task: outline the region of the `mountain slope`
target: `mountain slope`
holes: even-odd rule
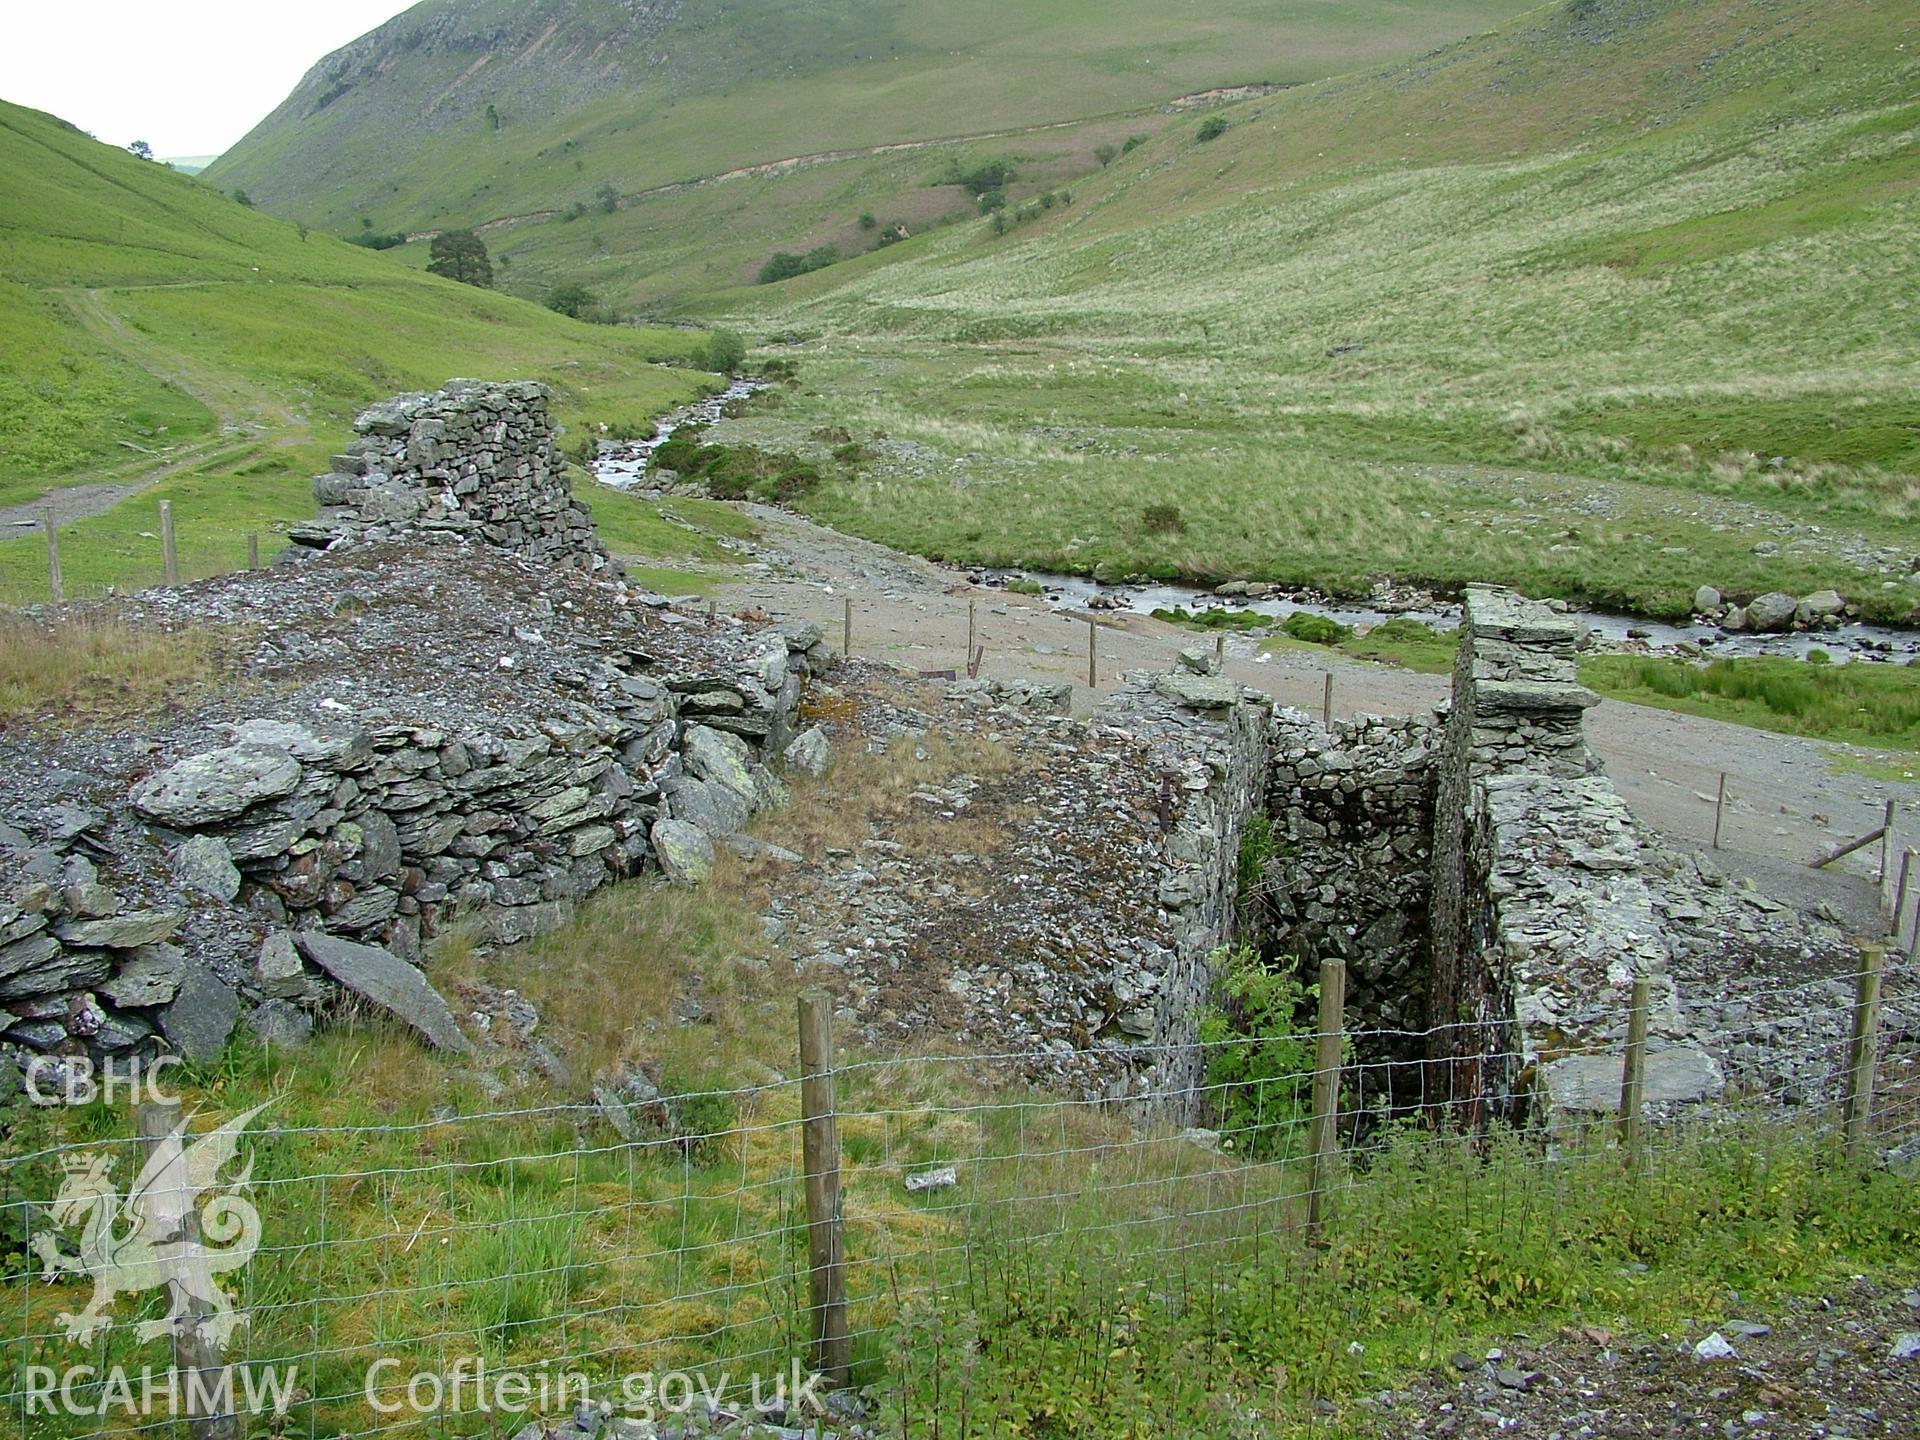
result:
[[[1516,13],[1528,0],[1055,0],[736,0],[722,7],[658,0],[428,0],[319,63],[283,105],[208,171],[215,184],[243,187],[272,210],[338,229],[369,218],[382,230],[473,223],[592,200],[602,185],[624,194],[791,156],[1042,124],[1148,108],[1215,85],[1309,80],[1391,56],[1409,55]]]
[[[1920,288],[1920,14],[1891,0],[1575,0],[1417,60],[1221,110],[1227,132],[1205,142],[1189,120],[1076,188],[1076,204],[1029,217],[1002,236],[975,222],[857,262],[715,302],[764,332],[816,336],[815,398],[780,421],[802,432],[831,424],[916,444],[912,465],[881,462],[871,484],[824,491],[820,512],[876,538],[969,560],[1051,568],[1310,581],[1363,590],[1379,574],[1447,583],[1490,577],[1664,614],[1684,610],[1701,583],[1738,593],[1833,584],[1868,608],[1905,617],[1920,592],[1907,582],[1920,548],[1920,371],[1911,342]],[[1143,522],[1160,505],[1177,506],[1180,524]]]
[[[158,482],[193,533],[236,544],[242,531],[298,518],[310,509],[305,483],[361,405],[399,390],[435,386],[456,375],[540,376],[555,384],[563,418],[639,422],[690,397],[714,379],[658,361],[684,361],[702,341],[696,332],[587,326],[511,298],[413,272],[369,252],[249,210],[197,181],[93,141],[53,117],[0,102],[0,507],[21,504],[53,487],[100,485],[107,499]]]

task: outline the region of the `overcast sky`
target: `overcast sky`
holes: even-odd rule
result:
[[[315,61],[411,6],[408,0],[63,0],[0,0],[0,98],[56,114],[116,146],[145,139],[160,157],[215,155],[229,147],[281,102]]]

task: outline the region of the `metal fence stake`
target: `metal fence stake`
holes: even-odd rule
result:
[[[59,548],[57,524],[53,510],[49,508],[44,514],[43,523],[48,553],[50,592],[52,601],[57,603],[64,599],[64,585]]]
[[[1334,695],[1334,677],[1330,671],[1325,674],[1323,701],[1323,728],[1330,729],[1333,717]]]
[[[1089,688],[1097,688],[1097,622],[1090,616],[1088,620],[1088,677],[1087,681]]]
[[[1880,898],[1884,904],[1886,889],[1891,879],[1892,856],[1898,805],[1896,800],[1890,799],[1886,802],[1884,827],[1881,839],[1881,855],[1879,873]]]
[[[798,1004],[802,1089],[805,1194],[808,1217],[809,1289],[814,1351],[813,1365],[831,1387],[842,1387],[848,1382],[850,1361],[840,1187],[840,1161],[835,1110],[830,996],[817,992],[801,995]]]
[[[1915,853],[1911,848],[1903,849],[1893,911],[1892,942],[1894,948],[1899,949],[1904,932],[1904,919]]]
[[[1858,1154],[1866,1140],[1872,1105],[1877,1054],[1877,1035],[1884,957],[1884,950],[1876,945],[1861,948],[1861,968],[1856,979],[1856,995],[1853,1009],[1844,1113],[1844,1134],[1848,1152]]]
[[[1310,1158],[1307,1226],[1310,1234],[1318,1235],[1330,1214],[1332,1179],[1338,1152],[1337,1122],[1343,1036],[1346,967],[1342,960],[1324,960],[1320,967],[1317,1049],[1313,1086],[1313,1111],[1310,1134]]]
[[[968,636],[963,669],[971,669],[977,645],[977,602],[970,599],[968,606]]]
[[[174,523],[170,500],[161,500],[159,504],[159,513],[163,558],[165,584],[170,587],[179,585],[179,576]]]
[[[1716,850],[1722,848],[1723,821],[1724,811],[1727,795],[1727,774],[1723,771],[1719,777],[1715,814],[1712,848]]]
[[[853,620],[853,600],[849,595],[844,601],[843,634],[843,657],[850,659],[852,654]]]
[[[1650,981],[1638,977],[1633,984],[1620,1107],[1621,1139],[1629,1167],[1637,1164],[1642,1136],[1642,1115],[1650,1004]]]

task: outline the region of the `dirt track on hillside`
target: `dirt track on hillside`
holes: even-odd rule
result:
[[[1920,786],[1834,772],[1835,747],[1665,711],[1608,701],[1589,714],[1589,737],[1623,796],[1642,821],[1685,843],[1711,842],[1718,776],[1727,772],[1729,796],[1724,839],[1734,869],[1743,853],[1755,857],[1750,872],[1764,890],[1793,883],[1804,900],[1824,893],[1839,907],[1859,905],[1861,887],[1823,873],[1766,864],[1767,860],[1799,862],[1880,824],[1890,797],[1907,809],[1920,805]],[[855,652],[921,671],[964,669],[969,601],[973,601],[987,675],[1073,681],[1077,712],[1090,710],[1096,695],[1087,683],[1088,612],[1052,610],[1044,600],[969,585],[967,574],[843,535],[771,508],[747,507],[762,532],[757,565],[742,579],[733,571],[718,598],[731,608],[814,620],[840,645],[846,598],[853,598]],[[1448,680],[1329,655],[1293,652],[1262,658],[1254,642],[1231,635],[1226,640],[1227,673],[1289,705],[1317,712],[1323,701],[1326,674],[1333,673],[1336,713],[1410,714],[1444,701]],[[1097,621],[1098,691],[1110,690],[1125,670],[1169,668],[1181,648],[1214,641],[1140,615],[1101,614]],[[1841,869],[1859,877],[1871,873],[1875,850],[1843,862]]]

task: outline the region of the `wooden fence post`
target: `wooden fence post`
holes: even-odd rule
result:
[[[1853,1011],[1843,1120],[1845,1140],[1849,1152],[1857,1154],[1866,1140],[1871,1113],[1877,1054],[1877,1035],[1884,956],[1882,947],[1865,945],[1861,950],[1861,967],[1856,980],[1856,995]]]
[[[1650,1007],[1650,982],[1644,978],[1636,978],[1633,984],[1620,1107],[1621,1138],[1629,1168],[1637,1163],[1641,1142],[1644,1082]]]
[[[48,554],[50,590],[51,600],[57,603],[64,599],[64,582],[59,551],[58,530],[54,512],[50,507],[44,514],[43,521]]]
[[[179,577],[174,524],[170,501],[162,500],[159,504],[159,512],[165,584],[170,587],[178,585]]]
[[[1727,793],[1727,775],[1723,771],[1719,777],[1718,793],[1716,803],[1712,848],[1718,851],[1722,846],[1723,819]]]
[[[852,652],[853,622],[853,601],[850,595],[844,599],[843,633],[843,658],[851,658]]]
[[[1330,729],[1333,716],[1334,692],[1334,678],[1330,670],[1325,676],[1323,703],[1323,727]]]
[[[1313,1085],[1307,1227],[1311,1234],[1318,1235],[1331,1212],[1331,1192],[1338,1154],[1338,1107],[1344,1025],[1345,963],[1339,959],[1324,960],[1320,967],[1317,1048]]]
[[[1225,638],[1224,633],[1217,633],[1216,637],[1215,650],[1215,660],[1216,668],[1222,668],[1224,664],[1224,646]]]
[[[970,671],[973,666],[977,643],[977,601],[970,599],[968,606],[968,634],[966,650],[962,669]]]
[[[260,557],[259,536],[257,532],[247,532],[247,567],[249,571],[256,571],[260,569]]]
[[[182,1388],[192,1440],[235,1440],[239,1430],[233,1410],[233,1377],[226,1369],[218,1342],[205,1327],[213,1308],[198,1298],[207,1294],[214,1282],[205,1253],[200,1247],[199,1213],[193,1208],[198,1196],[177,1189],[157,1192],[150,1197],[150,1215],[165,1232],[155,1237],[163,1242],[176,1237],[186,1242],[173,1251],[162,1249],[169,1274],[166,1283],[170,1307],[174,1365]],[[182,1122],[182,1104],[178,1099],[144,1101],[135,1112],[143,1162],[152,1158]]]
[[[802,1078],[803,1148],[808,1229],[810,1307],[812,1312],[813,1366],[833,1388],[848,1382],[850,1361],[840,1187],[840,1163],[835,1112],[830,996],[813,991],[799,997],[798,1008]]]
[[[1088,619],[1088,687],[1097,689],[1097,623],[1091,615]]]

